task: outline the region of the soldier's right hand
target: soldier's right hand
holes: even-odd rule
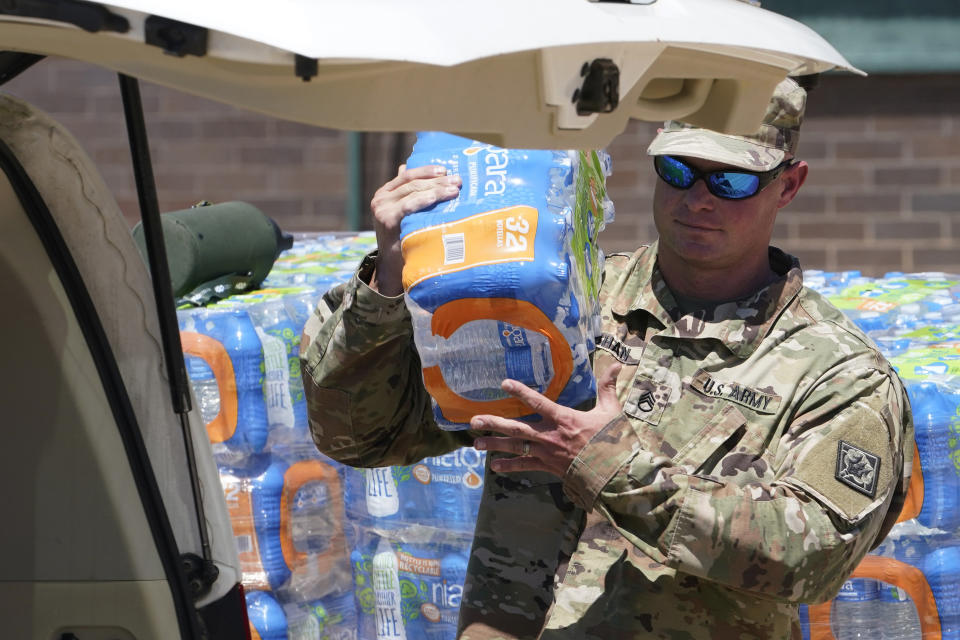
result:
[[[456,175],[448,175],[444,167],[437,165],[429,165],[408,170],[401,164],[397,176],[377,190],[371,202],[378,248],[376,267],[370,286],[385,296],[395,296],[402,293],[402,283],[401,279],[403,262],[400,247],[400,222],[404,216],[424,209],[438,202],[454,199],[458,194],[463,181]]]

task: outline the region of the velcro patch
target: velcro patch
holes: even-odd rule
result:
[[[858,401],[847,407],[820,428],[812,431],[799,443],[801,447],[793,475],[786,477],[784,481],[797,486],[821,502],[846,522],[856,524],[884,502],[888,492],[896,486],[897,463],[895,450],[890,435],[894,430],[889,423],[889,412],[881,412],[866,402]]]
[[[761,414],[775,414],[779,408],[781,400],[780,396],[762,391],[734,382],[722,382],[715,379],[703,370],[699,370],[694,376],[690,384],[691,388],[706,396],[734,402]]]
[[[871,498],[875,497],[880,473],[881,458],[843,440],[838,440],[835,475],[836,479],[858,492]]]
[[[633,380],[622,410],[625,414],[642,420],[654,426],[658,425],[666,405],[670,397],[670,387],[653,381],[643,376],[639,376]]]

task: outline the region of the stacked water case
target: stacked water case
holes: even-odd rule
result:
[[[449,454],[425,459],[411,466],[348,470],[346,478],[346,503],[352,543],[351,560],[360,619],[360,637],[379,640],[406,639],[453,640],[476,517],[482,491],[485,454],[470,448],[463,448]]]
[[[188,375],[213,448],[229,510],[242,569],[252,638],[351,640],[358,638],[358,623],[346,530],[343,487],[345,468],[317,451],[309,435],[299,359],[300,334],[322,293],[351,274],[358,256],[367,252],[374,241],[370,233],[357,236],[315,236],[298,238],[295,247],[283,255],[261,291],[231,297],[204,308],[182,308],[178,314]],[[301,272],[285,266],[302,262],[310,266]]]
[[[906,504],[898,522],[881,546],[865,558],[833,602],[801,609],[805,637],[820,640],[864,637],[903,640],[918,638],[960,639],[960,275],[937,273],[891,273],[879,279],[865,278],[857,272],[828,273],[806,272],[805,283],[825,294],[879,346],[905,383],[913,411],[915,430],[913,473]]]
[[[484,455],[472,449],[463,449],[407,467],[361,470],[348,468],[318,453],[310,437],[299,364],[299,344],[303,326],[324,292],[353,274],[361,257],[375,247],[372,233],[352,235],[298,237],[292,249],[282,255],[260,291],[231,297],[204,308],[189,307],[178,310],[182,344],[193,391],[213,448],[231,518],[243,573],[251,632],[253,639],[340,640],[388,637],[453,639],[483,477]],[[392,612],[395,635],[389,635],[388,616]],[[393,597],[396,610],[384,605]]]

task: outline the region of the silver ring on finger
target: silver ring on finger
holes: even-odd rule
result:
[[[521,451],[523,456],[527,456],[530,454],[531,444],[529,441],[524,441],[522,445],[522,447]]]

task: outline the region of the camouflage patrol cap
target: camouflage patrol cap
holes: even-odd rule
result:
[[[792,79],[787,78],[777,85],[759,130],[751,135],[738,135],[724,134],[676,121],[667,122],[648,148],[648,155],[664,155],[685,156],[711,160],[754,171],[766,171],[774,168],[786,158],[795,156],[806,100],[806,91]]]

